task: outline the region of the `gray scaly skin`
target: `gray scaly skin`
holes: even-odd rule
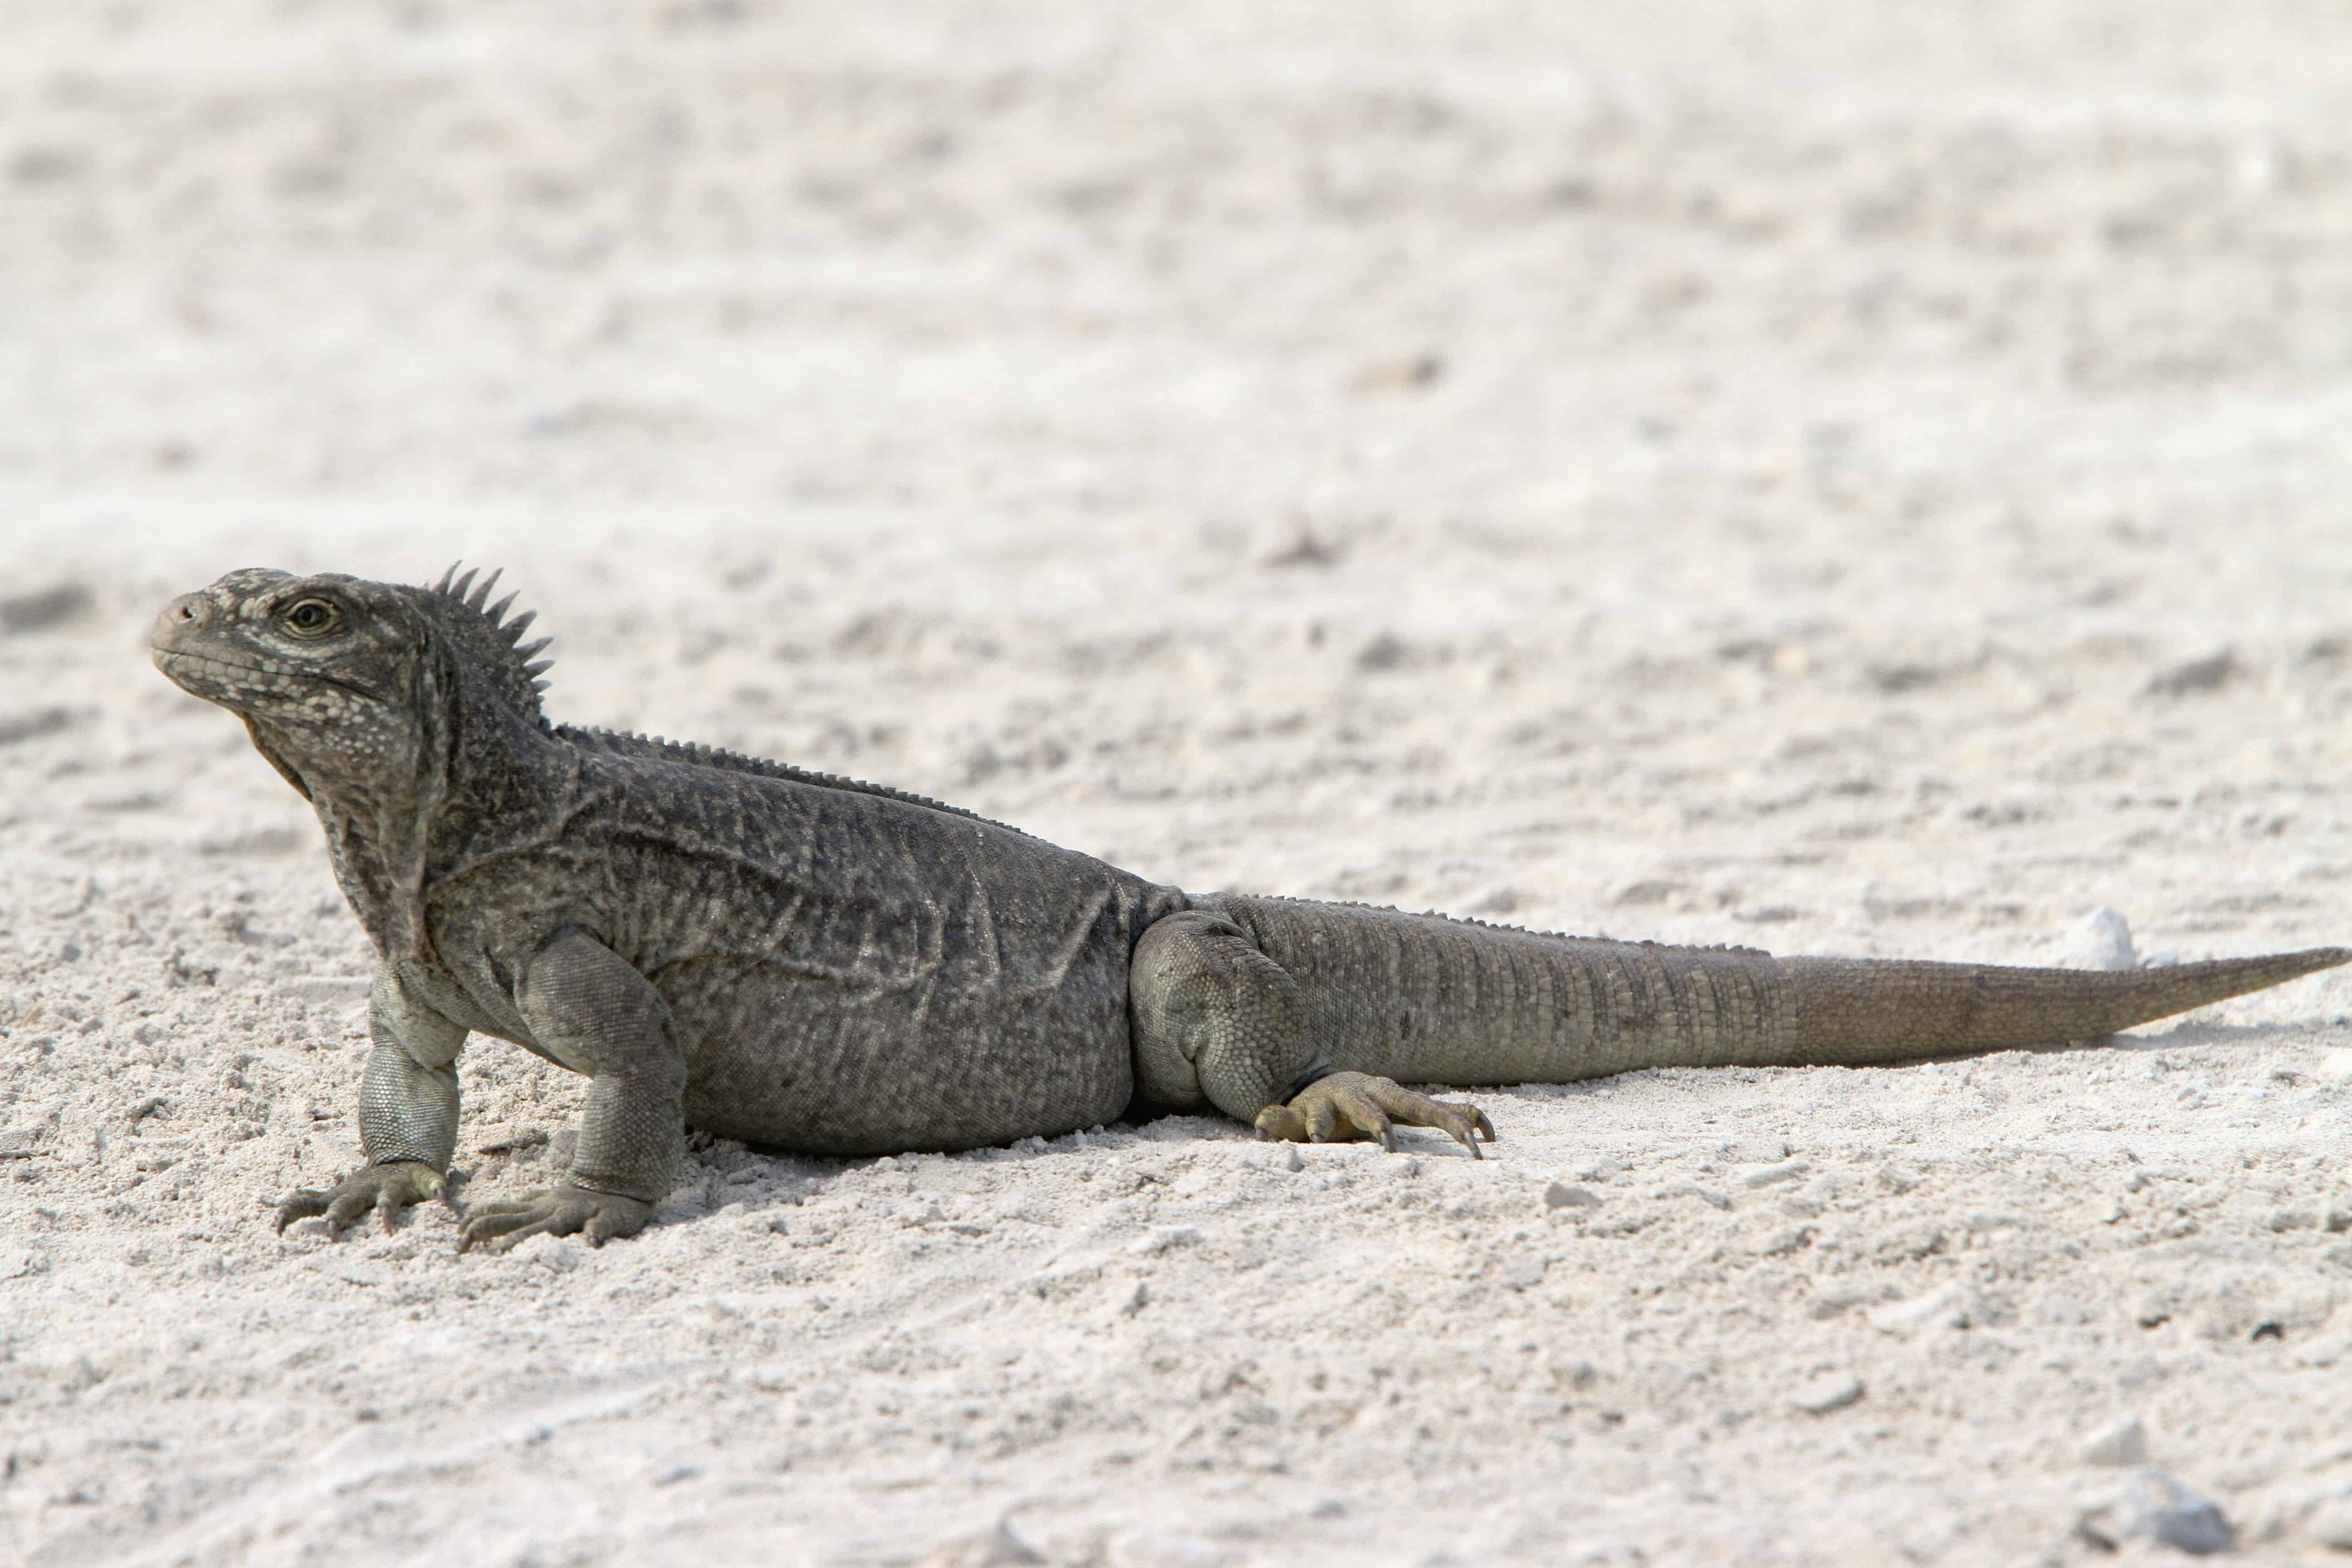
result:
[[[297,1193],[278,1218],[323,1214],[333,1228],[442,1194],[457,1142],[457,1058],[469,1030],[505,1038],[593,1079],[571,1169],[561,1186],[467,1212],[460,1247],[580,1232],[594,1242],[637,1232],[677,1177],[688,1125],[756,1144],[845,1155],[964,1148],[1062,1132],[1158,1110],[1218,1110],[1293,1142],[1372,1137],[1394,1148],[1394,1123],[1441,1128],[1471,1150],[1495,1134],[1484,1113],[1399,1087],[1567,1081],[1659,1066],[1882,1063],[2099,1036],[2346,962],[2342,948],[2116,973],[1806,957],[1566,938],[1392,910],[1231,894],[1193,897],[936,802],[717,751],[551,724],[541,714],[538,644],[471,574],[425,588],[247,569],[170,604],[153,631],[154,662],[177,684],[242,716],[256,747],[317,809],[341,884],[378,952],[359,1121],[367,1163],[328,1193]]]

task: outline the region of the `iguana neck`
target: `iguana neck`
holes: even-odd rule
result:
[[[434,961],[426,898],[436,883],[487,858],[512,849],[553,830],[571,776],[564,748],[536,721],[491,700],[466,700],[461,679],[423,681],[413,747],[370,768],[306,764],[300,739],[249,724],[257,748],[310,798],[323,827],[338,883],[379,953],[395,962]]]

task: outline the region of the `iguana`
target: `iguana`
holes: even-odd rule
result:
[[[1221,1110],[1276,1140],[1377,1139],[1393,1150],[1397,1124],[1441,1129],[1475,1154],[1495,1131],[1483,1111],[1401,1087],[1570,1081],[1657,1066],[1885,1063],[2103,1035],[2346,962],[2341,947],[2116,973],[1813,957],[1572,938],[1384,909],[1227,893],[1194,897],[964,811],[904,793],[698,746],[552,724],[541,712],[545,641],[520,641],[532,618],[454,567],[430,588],[247,568],[170,602],[152,633],[153,661],[176,684],[241,716],[257,750],[317,810],[338,880],[377,952],[358,1123],[367,1163],[329,1191],[293,1194],[277,1221],[323,1215],[331,1230],[444,1194],[459,1124],[457,1056],[470,1030],[501,1037],[592,1079],[568,1175],[554,1188],[465,1209],[458,1245],[505,1247],[541,1232],[601,1241],[638,1232],[677,1176],[688,1126],[757,1145],[840,1155],[962,1149],[1076,1130],[1155,1110]]]

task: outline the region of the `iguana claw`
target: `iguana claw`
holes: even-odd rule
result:
[[[1261,1139],[1320,1142],[1373,1138],[1391,1152],[1396,1150],[1394,1124],[1433,1127],[1451,1134],[1476,1158],[1483,1158],[1473,1133],[1493,1142],[1496,1135],[1486,1115],[1474,1105],[1443,1102],[1407,1089],[1389,1079],[1358,1072],[1336,1072],[1316,1081],[1283,1105],[1265,1107],[1254,1121]]]
[[[556,1236],[583,1235],[592,1246],[600,1246],[607,1239],[635,1235],[650,1218],[653,1205],[636,1199],[599,1192],[568,1183],[560,1187],[526,1193],[516,1198],[478,1205],[469,1209],[462,1222],[458,1249],[461,1253],[478,1244],[492,1251],[506,1251],[528,1237],[542,1234]]]
[[[277,1212],[275,1228],[281,1234],[292,1221],[323,1215],[332,1233],[339,1233],[373,1208],[387,1233],[393,1229],[399,1210],[410,1205],[444,1194],[447,1184],[442,1173],[419,1162],[395,1161],[363,1167],[341,1180],[331,1192],[305,1189],[296,1191],[281,1203]]]

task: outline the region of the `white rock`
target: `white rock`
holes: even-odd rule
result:
[[[2081,1451],[2083,1462],[2089,1465],[2114,1467],[2138,1467],[2147,1461],[2147,1448],[2145,1429],[2138,1416],[2132,1415],[2098,1432],[2085,1442]]]
[[[1968,1328],[1975,1317],[1974,1295],[1965,1287],[1955,1284],[1910,1300],[1890,1303],[1873,1310],[1866,1315],[1873,1328],[1898,1338],[1909,1338],[1927,1331]]]
[[[1850,1373],[1828,1372],[1817,1375],[1800,1387],[1792,1396],[1791,1403],[1798,1410],[1815,1415],[1826,1414],[1856,1403],[1863,1397],[1864,1391],[1862,1382]]]
[[[2323,1082],[2336,1084],[2352,1082],[2352,1048],[2336,1047],[2324,1052],[2314,1076]]]
[[[2115,971],[2133,970],[2140,967],[2126,919],[2116,910],[2102,905],[2069,929],[2062,940],[2058,962],[2063,967]]]

